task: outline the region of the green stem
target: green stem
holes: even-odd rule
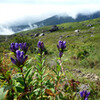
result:
[[[23,72],[23,67],[19,68],[21,69],[22,77],[24,81],[25,87],[24,88],[24,92],[28,91],[27,90],[27,84],[26,84]]]
[[[41,100],[42,100],[43,97],[42,92],[42,86],[43,88],[42,83],[42,74],[41,77]]]
[[[10,99],[13,100],[14,100],[14,92],[15,92],[13,88],[11,88],[11,92],[12,94]],[[12,84],[11,76],[9,76],[7,80],[9,85],[13,85]]]
[[[42,79],[42,73],[41,76],[41,100],[43,100],[42,90],[43,86]],[[40,57],[41,65],[42,65],[42,53]],[[42,66],[41,67],[41,73],[42,71]]]

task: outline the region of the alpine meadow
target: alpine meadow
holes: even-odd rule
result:
[[[84,21],[76,22],[71,22],[53,25],[50,25],[41,27],[34,29],[19,32],[15,34],[9,35],[0,35],[0,100],[100,100],[100,18],[97,18],[88,20]]]

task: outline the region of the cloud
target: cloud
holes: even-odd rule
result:
[[[44,3],[48,4],[53,3],[51,4],[56,3],[56,4],[59,3],[67,3],[74,4],[72,3],[76,4],[75,3],[77,4],[81,4],[85,3],[86,5],[86,3],[91,4],[92,3],[92,4],[96,3],[100,3],[100,0],[92,0],[92,1],[91,3],[91,0],[0,0],[0,3],[19,3],[20,4],[22,3],[26,4],[24,3],[33,4],[31,3],[36,4],[41,4],[39,3],[44,4]]]
[[[92,12],[99,10],[100,10],[100,8],[99,4],[93,4],[87,5],[89,4],[72,5],[58,5],[46,4],[48,5],[42,4],[43,5],[39,4],[0,4],[0,24],[10,24],[8,23],[16,24],[21,23],[19,24],[24,23],[29,23],[39,21],[47,18],[57,14],[63,13],[67,13],[67,14],[72,16],[75,17],[77,13],[82,12],[86,13],[87,11],[91,13]],[[66,0],[62,0],[64,1]]]
[[[12,31],[13,30],[8,27],[9,26],[4,26],[0,25],[0,35],[10,35],[15,33]]]
[[[76,17],[77,13],[83,12],[83,13],[87,14],[92,13],[96,11],[100,10],[100,0],[91,0],[93,1],[89,0],[0,0],[0,35],[1,33],[4,34],[8,34],[12,33],[11,34],[14,32],[7,26],[17,25],[26,24],[32,24],[32,23],[40,21],[45,19],[54,15],[69,15],[73,17],[74,18]]]

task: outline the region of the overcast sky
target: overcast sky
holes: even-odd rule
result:
[[[29,23],[38,21],[52,16],[58,14],[66,15],[67,14],[72,16],[75,17],[77,13],[82,12],[86,13],[90,13],[100,10],[100,0],[0,0],[0,24],[12,24],[16,23],[15,24],[27,22]]]

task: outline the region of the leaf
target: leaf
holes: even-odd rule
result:
[[[44,64],[45,60],[42,61],[42,67]]]
[[[51,96],[55,97],[55,94],[53,93],[52,92],[50,89],[45,89],[45,93],[46,93]]]
[[[54,70],[56,69],[51,69],[56,73],[54,74],[58,75],[56,71]]]
[[[39,70],[40,70],[40,66],[36,65],[36,69]]]
[[[27,64],[29,68],[30,66],[31,61],[32,63],[32,58],[28,60],[25,64],[26,66]]]
[[[4,92],[4,88],[0,88],[0,100],[5,100],[8,92],[8,90]]]
[[[42,67],[42,64],[38,62],[37,61],[37,65],[40,67]]]
[[[32,78],[34,74],[37,72],[32,72],[31,75],[29,76],[29,78],[28,78],[28,84],[30,84],[33,80]],[[35,79],[34,79],[35,80]]]
[[[6,91],[11,89],[13,86],[11,85],[7,86],[6,86],[3,91],[6,92]]]
[[[59,65],[57,65],[57,71],[59,72],[61,70],[61,66]]]
[[[19,78],[16,78],[17,83],[18,81],[23,87],[25,85],[24,81],[22,77],[17,77]]]
[[[24,92],[24,89],[18,86],[16,87],[17,91],[18,92]]]
[[[18,96],[17,100],[22,100],[22,97],[26,95],[27,94],[32,93],[29,91],[22,93]]]
[[[27,72],[25,76],[25,80],[26,80],[31,70],[31,67]]]

